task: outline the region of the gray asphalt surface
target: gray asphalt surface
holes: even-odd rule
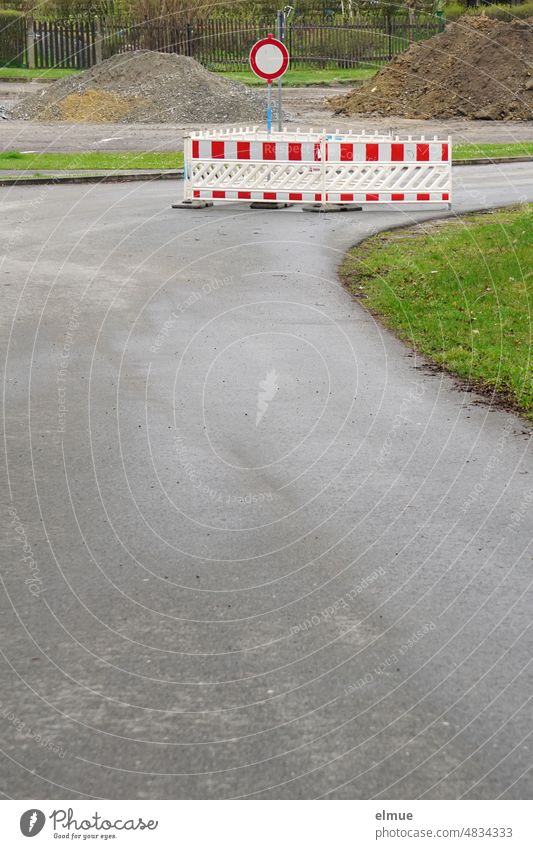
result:
[[[341,288],[335,273],[346,249],[373,231],[422,218],[421,214],[381,210],[337,215],[309,215],[296,208],[268,213],[236,205],[191,212],[170,209],[182,186],[167,183],[0,189],[2,332],[7,356],[4,391],[6,477],[3,481],[0,661],[1,794],[16,798],[528,798],[531,793],[531,511],[533,488],[528,425],[510,413],[492,410],[404,348]],[[533,198],[531,164],[457,169],[455,212]]]

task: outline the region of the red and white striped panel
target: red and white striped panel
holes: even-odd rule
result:
[[[256,190],[245,191],[239,190],[193,189],[193,195],[194,199],[212,200],[216,199],[229,200],[249,200],[299,202],[322,202],[322,194],[309,191],[298,192],[280,191],[273,191],[269,192]],[[449,193],[435,192],[423,193],[411,192],[402,193],[392,193],[388,192],[374,193],[355,193],[327,192],[324,202],[339,203],[354,203],[358,204],[375,203],[418,202],[449,203]]]
[[[449,161],[449,143],[437,142],[381,142],[328,142],[326,148],[326,158],[328,162],[349,163],[347,162],[412,163],[420,162],[445,163]]]
[[[299,161],[306,162],[321,161],[321,146],[319,142],[283,142],[223,140],[210,140],[192,139],[192,160],[267,161]]]
[[[449,192],[422,192],[411,191],[407,192],[390,192],[368,193],[327,192],[327,202],[340,203],[355,203],[359,204],[372,203],[404,203],[415,202],[448,203],[450,199]]]

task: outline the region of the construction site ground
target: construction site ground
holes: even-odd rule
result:
[[[0,147],[5,150],[58,151],[80,151],[99,150],[106,151],[181,150],[187,130],[202,128],[197,124],[137,124],[47,123],[24,120],[1,120],[0,125]],[[418,120],[394,118],[378,118],[366,119],[332,116],[332,110],[325,105],[325,98],[346,90],[341,85],[337,89],[330,87],[288,88],[283,91],[284,107],[294,118],[286,123],[288,127],[343,129],[390,129],[399,133],[452,135],[455,142],[497,142],[508,143],[530,141],[533,135],[533,121],[516,122],[451,119],[447,120]],[[0,86],[0,107],[10,105],[29,89],[42,87],[43,83],[2,82]]]

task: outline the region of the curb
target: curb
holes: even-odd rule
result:
[[[483,385],[476,384],[475,379],[462,378],[449,367],[436,363],[430,354],[422,354],[418,352],[424,363],[437,374],[445,374],[455,382],[455,388],[460,389],[466,387],[467,392],[475,392],[483,403],[487,402],[489,410],[505,410],[521,420],[522,425],[528,424],[531,429],[532,423],[526,417],[526,413],[511,404],[496,390],[491,387],[486,387],[489,391],[489,395],[485,395]],[[343,253],[343,263],[350,252],[355,248],[365,244],[370,239],[392,232],[417,228],[432,221],[442,221],[473,216],[510,209],[517,206],[517,201],[500,206],[475,209],[455,215],[451,210],[440,216],[431,214],[419,221],[396,224],[382,228],[368,236],[364,236]],[[417,352],[416,345],[403,338],[394,330],[387,326],[383,315],[372,313],[341,278],[339,264],[336,275],[342,287],[363,312],[371,316],[379,325],[384,332],[392,335],[396,341],[401,344],[406,352]],[[524,161],[533,161],[533,157],[529,157]],[[498,403],[501,398],[502,404]]]
[[[116,183],[157,180],[178,180],[183,179],[184,173],[183,169],[168,171],[140,171],[136,173],[115,173],[96,175],[88,175],[41,177],[32,178],[28,177],[5,179],[0,178],[0,187],[27,185],[87,184],[108,183]],[[468,159],[452,161],[452,167],[458,166],[508,164],[527,162],[533,162],[533,156],[519,156],[517,157],[500,157],[480,159]]]
[[[9,179],[0,179],[0,187],[29,185],[87,184],[110,183],[119,183],[156,180],[178,180],[183,179],[183,168],[173,171],[140,171],[136,173],[115,173],[96,175],[87,175],[65,176],[60,175],[39,177],[23,177],[19,178],[15,176]]]

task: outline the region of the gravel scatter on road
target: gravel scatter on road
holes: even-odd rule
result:
[[[255,122],[264,119],[265,107],[265,95],[244,85],[208,71],[195,60],[185,56],[148,51],[135,51],[130,53],[117,55],[83,72],[48,85],[39,92],[23,98],[10,112],[10,117],[46,121],[135,123],[218,122]]]
[[[346,94],[328,100],[338,115],[390,115],[413,119],[448,118],[461,116],[479,120],[527,120],[533,118],[533,67],[531,63],[533,52],[533,18],[505,22],[482,16],[463,16],[458,21],[447,26],[443,33],[411,46],[406,52],[397,56],[370,81]]]

